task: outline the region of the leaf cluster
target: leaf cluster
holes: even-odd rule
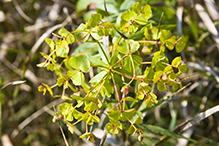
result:
[[[185,46],[185,39],[182,37],[178,38],[167,29],[160,29],[160,26],[154,26],[148,21],[152,16],[152,11],[150,5],[146,5],[142,7],[140,2],[137,2],[126,11],[122,13],[121,18],[120,25],[117,26],[109,21],[104,20],[102,14],[93,14],[85,24],[83,23],[74,31],[70,32],[63,27],[58,31],[58,34],[53,34],[58,38],[57,40],[45,39],[50,48],[50,54],[40,53],[46,60],[36,66],[40,67],[44,67],[48,70],[56,73],[58,78],[55,85],[50,86],[44,83],[38,87],[38,90],[44,94],[48,91],[52,97],[60,97],[66,101],[58,106],[59,111],[54,116],[53,122],[63,119],[70,132],[73,133],[75,125],[82,121],[86,123],[86,132],[79,138],[86,138],[93,142],[94,140],[94,134],[87,127],[100,122],[99,111],[108,109],[107,114],[108,122],[105,126],[106,130],[110,133],[118,134],[122,130],[127,130],[128,134],[133,134],[138,133],[141,138],[144,130],[135,125],[143,124],[143,116],[139,111],[136,103],[141,103],[147,108],[152,106],[158,104],[158,100],[157,96],[153,91],[156,84],[158,91],[169,91],[171,86],[174,92],[183,86],[181,82],[184,79],[179,76],[187,71],[187,67],[183,62],[181,57],[175,57],[171,63],[165,54],[166,49],[172,50],[176,47],[176,52],[181,52]],[[82,43],[70,56],[70,46],[73,43]],[[149,53],[153,56],[151,62],[144,62],[142,56]],[[61,95],[54,95],[53,90],[56,87],[62,87],[62,91]],[[94,69],[97,70],[95,76],[89,78],[87,74]],[[137,39],[132,36],[140,33],[143,34],[141,38]],[[109,36],[111,41],[107,44],[106,36]],[[67,88],[71,90],[71,95],[66,93]],[[122,36],[128,36],[126,39]],[[145,68],[144,64],[148,64]]]

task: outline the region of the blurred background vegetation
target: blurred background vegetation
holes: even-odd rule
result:
[[[61,26],[65,26],[69,30],[75,30],[82,22],[86,21],[92,13],[98,12],[105,16],[103,0],[0,0],[0,90],[0,98],[1,106],[0,111],[1,119],[0,128],[1,144],[5,146],[10,143],[16,146],[28,145],[35,146],[46,146],[65,145],[57,123],[52,123],[52,116],[54,112],[52,108],[62,102],[62,100],[53,98],[48,94],[44,96],[38,92],[37,88],[42,82],[52,85],[56,83],[56,77],[53,73],[41,68],[37,68],[36,64],[44,61],[39,52],[48,53],[49,48],[44,41],[45,37],[52,37],[52,32],[56,32]],[[171,100],[159,106],[145,117],[144,122],[148,124],[156,125],[172,131],[178,125],[199,113],[219,104],[219,85],[219,51],[219,37],[218,33],[219,25],[219,13],[218,11],[219,1],[207,0],[140,0],[143,5],[150,4],[153,11],[153,16],[151,22],[158,24],[163,11],[162,24],[170,24],[172,31],[180,36],[184,35],[188,41],[185,49],[183,53],[179,54],[173,51],[166,52],[170,59],[178,55],[182,56],[184,61],[188,66],[188,72],[184,75],[189,77],[184,83],[184,85],[191,83],[185,90],[178,94]],[[205,144],[213,145],[217,145],[219,134],[219,114],[215,113],[188,130],[183,134]],[[107,4],[110,20],[118,24],[120,15],[138,0],[108,0]],[[78,138],[81,132],[85,130],[84,126],[82,123],[73,136],[64,125],[63,128],[70,145],[93,145]],[[164,145],[194,145],[193,143],[176,139],[170,139]],[[152,133],[145,133],[145,142],[149,145],[152,140],[160,136]],[[123,145],[141,145],[135,137],[130,137]],[[158,98],[161,98],[169,93],[161,92],[157,92]],[[114,140],[121,141],[121,134],[113,138]],[[25,83],[14,85],[18,81],[25,81]],[[73,51],[78,45],[74,44],[71,47]],[[58,88],[54,92],[59,93]],[[3,88],[6,84],[10,86]]]

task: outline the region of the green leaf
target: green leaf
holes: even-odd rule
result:
[[[176,38],[176,36],[173,36],[166,41],[166,45],[169,50],[173,50],[175,44]]]
[[[46,59],[50,61],[54,64],[56,63],[56,61],[48,55],[42,52],[39,53]]]
[[[173,84],[172,87],[173,91],[176,91],[179,87],[179,85],[177,84]]]
[[[96,40],[100,40],[102,37],[98,34],[98,30],[97,29],[99,28],[96,27],[92,29],[91,30],[91,36]]]
[[[125,11],[123,14],[122,12],[121,19],[122,19],[129,22],[130,20],[134,20],[137,15],[134,11],[129,10]]]
[[[185,64],[183,64],[178,67],[180,68],[178,68],[181,73],[185,73],[187,70],[187,65]]]
[[[74,109],[72,113],[74,117],[74,118],[78,120],[82,118],[83,115],[84,114],[80,112],[75,109]]]
[[[151,79],[152,80],[154,75],[154,71],[151,67],[147,67],[144,73],[144,79]]]
[[[62,94],[61,99],[66,100],[72,101],[72,99],[70,97],[63,95]]]
[[[63,26],[58,32],[59,35],[63,37],[64,36],[65,36],[69,33]]]
[[[114,91],[114,89],[112,85],[106,81],[104,84],[104,93],[107,97],[111,97]]]
[[[108,110],[107,114],[109,118],[109,119],[117,121],[119,118],[121,114],[121,111],[118,111],[111,109],[109,110]]]
[[[169,62],[168,58],[164,57],[165,58],[158,59],[158,61],[156,65],[156,71],[164,71],[165,67],[168,66]]]
[[[159,82],[157,83],[157,87],[159,91],[163,91],[167,89],[166,88],[164,84]]]
[[[175,73],[172,73],[168,76],[169,80],[174,81],[178,78],[177,77]]]
[[[139,14],[141,10],[141,3],[139,1],[137,2],[132,6],[129,8],[137,14]]]
[[[172,72],[173,72],[173,70],[172,66],[169,65],[165,67],[164,72],[164,73],[168,74]]]
[[[106,49],[105,50],[103,45],[99,43],[98,50],[99,54],[101,58],[104,63],[108,63],[107,59],[108,60],[110,60],[110,56],[108,51]],[[102,50],[101,48],[102,46]]]
[[[93,77],[89,82],[92,83],[97,83],[108,73],[105,71],[106,70],[102,71]]]
[[[92,66],[99,67],[107,67],[107,64],[104,62],[100,60],[95,57],[90,55],[91,54],[85,54],[87,58],[91,63]]]
[[[45,38],[46,43],[49,45],[52,50],[54,50],[55,43],[54,45],[53,39]]]
[[[163,73],[163,71],[158,71],[156,72],[155,73],[153,79],[155,84],[156,83],[157,83],[162,75]]]
[[[58,107],[59,111],[61,111],[64,117],[64,120],[71,121],[73,121],[73,116],[72,111],[73,113],[73,108],[72,104],[66,103],[67,102],[60,104]]]
[[[71,43],[75,42],[75,38],[74,35],[69,33],[66,37],[66,41],[70,44],[73,44]]]
[[[134,125],[130,125],[129,129],[128,129],[127,133],[131,135],[134,135],[137,130],[137,129]]]
[[[138,90],[143,93],[145,94],[151,92],[152,89],[148,84],[144,83],[140,83],[139,85],[139,89]]]
[[[135,20],[135,22],[141,25],[146,25],[148,23],[148,19],[145,19],[143,15],[144,14],[139,14]]]
[[[124,40],[119,44],[118,48],[117,48],[120,53],[126,54],[134,52],[138,50],[140,46],[141,45],[137,42],[133,40],[127,39],[125,40]]]
[[[74,56],[80,53],[85,52],[86,52],[85,55],[90,54],[88,55],[93,55],[97,53],[98,51],[97,47],[99,46],[95,43],[90,42],[86,42],[81,44],[74,50],[74,52],[70,55],[73,56]]]
[[[176,45],[176,52],[179,53],[185,48],[186,42],[185,38],[184,37],[180,37],[177,42]]]
[[[95,142],[94,139],[95,135],[93,133],[89,132],[90,133],[85,133],[80,136],[79,138],[84,139],[82,138],[86,138],[86,139],[91,141],[92,143]]]
[[[82,120],[86,122],[87,122],[88,118],[91,116],[92,116],[90,112],[87,112],[82,115]]]
[[[81,55],[82,56],[72,57],[68,60],[69,65],[73,68],[78,69],[79,69],[84,72],[86,73],[89,72],[90,68],[90,63],[89,61],[85,56]]]
[[[147,107],[152,107],[150,106],[154,103],[158,103],[157,98],[157,96],[153,93],[148,93],[146,98],[145,103]]]
[[[159,32],[157,31],[159,31],[157,27],[153,27],[151,30],[152,34],[152,38],[155,40],[158,40],[160,37],[161,33]]]
[[[71,98],[72,98],[76,100],[78,102],[84,101],[82,100],[85,99],[81,97],[73,94],[72,93]]]
[[[154,53],[154,57],[152,58],[151,67],[154,68],[158,62],[165,59],[166,58],[164,53],[159,51]]]
[[[99,109],[98,105],[92,102],[88,104],[84,107],[85,112],[86,111],[90,111],[88,112],[93,111],[94,111],[98,109]]]
[[[146,19],[148,19],[152,17],[152,11],[150,5],[145,5],[143,9],[142,10],[143,17]]]
[[[127,10],[137,2],[134,0],[125,0],[120,7],[120,11],[124,11]]]
[[[136,111],[136,109],[134,108],[130,109],[129,109],[122,112],[123,119],[124,118],[128,120],[132,120],[131,119],[135,113]]]
[[[139,100],[143,100],[145,95],[144,93],[139,90],[139,92],[137,92],[136,96]]]
[[[51,96],[53,96],[53,92],[51,88],[46,84],[42,83],[46,88],[49,92]]]
[[[89,38],[90,37],[90,33],[85,24],[81,23],[77,29],[76,30],[74,34],[75,34],[76,39],[82,42],[86,42]]]
[[[94,27],[98,25],[96,24],[99,24],[102,18],[102,15],[100,14],[92,14],[88,21],[88,24],[90,27]]]
[[[171,31],[167,30],[162,30],[160,40],[162,45],[163,44],[164,44],[166,40],[170,38],[172,34]]]
[[[147,40],[151,40],[151,36],[149,32],[149,29],[146,27],[144,30],[144,35]]]
[[[75,75],[78,71],[79,70],[75,70],[72,69],[68,70],[67,75],[71,77]]]
[[[130,55],[132,56],[135,67],[141,65],[141,64],[143,60],[141,56],[133,54],[134,55]]]
[[[106,124],[105,128],[106,128],[108,132],[114,134],[118,134],[119,130],[122,130],[123,129],[122,125],[119,121],[111,120],[110,123]]]
[[[60,57],[67,57],[69,52],[69,48],[67,43],[64,39],[61,43],[63,43],[56,46],[56,55]]]
[[[92,102],[98,104],[98,98],[92,97],[85,97],[84,100],[86,104],[88,104]]]
[[[180,65],[182,61],[181,57],[178,57],[174,58],[174,59],[171,64],[172,66],[178,68]]]
[[[142,124],[143,122],[142,118],[139,116],[138,115],[134,122],[134,124]]]
[[[84,75],[82,72],[78,72],[74,75],[73,76],[71,79],[75,85],[80,85],[84,84],[85,80]]]
[[[92,116],[92,122],[99,123],[100,120],[98,116]]]
[[[102,23],[101,23],[98,28],[97,30],[98,34],[98,35],[102,36],[106,35],[104,36],[108,36],[110,34],[111,28],[113,28],[114,25],[111,23],[107,21]]]

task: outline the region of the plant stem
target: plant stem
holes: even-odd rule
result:
[[[96,41],[98,44],[107,62],[110,67],[110,63],[108,58],[102,46],[101,46],[100,42]]]

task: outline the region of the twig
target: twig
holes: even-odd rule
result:
[[[65,142],[66,146],[70,146],[69,145],[65,136],[64,132],[62,128],[59,120],[58,121],[59,127]],[[53,104],[53,108],[56,114],[56,110]]]
[[[19,132],[19,130],[20,130],[22,129],[35,119],[45,112],[45,111],[49,111],[50,109],[48,108],[50,108],[54,105],[56,105],[62,102],[64,100],[60,99],[58,99],[52,102],[47,105],[46,105],[31,115],[18,125],[17,129],[14,129],[11,135],[11,137],[16,137]]]
[[[15,7],[18,12],[21,16],[22,17],[27,21],[30,23],[31,23],[35,22],[29,17],[25,14],[18,4],[16,0],[12,0],[14,5],[15,5]]]
[[[104,129],[104,135],[100,142],[99,146],[103,146],[104,143],[107,137],[107,135],[108,133],[106,129]]]

